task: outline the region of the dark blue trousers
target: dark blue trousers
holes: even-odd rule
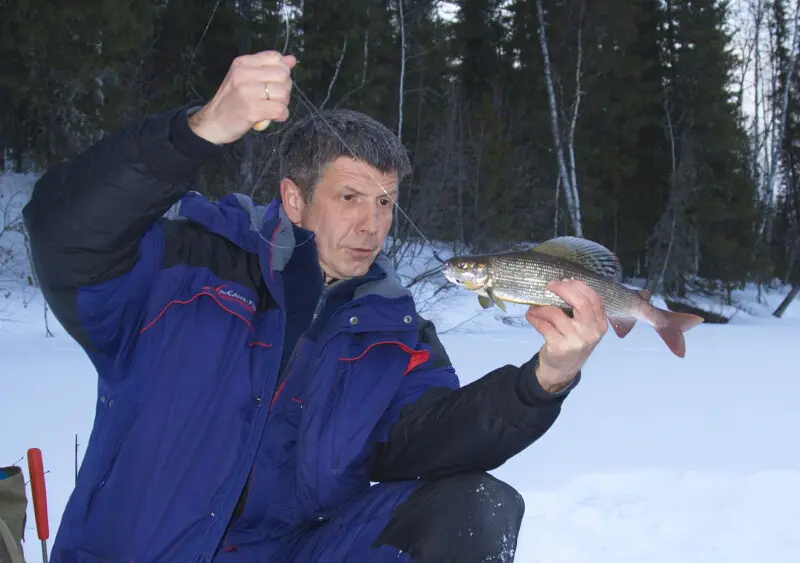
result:
[[[419,480],[377,484],[344,506],[336,516],[299,536],[281,556],[270,560],[283,563],[473,563],[505,563],[513,561],[524,510],[523,498],[512,487],[486,473],[469,473],[428,481]],[[222,550],[215,563],[250,563],[258,558],[259,549],[231,546]]]

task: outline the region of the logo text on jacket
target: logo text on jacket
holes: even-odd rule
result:
[[[249,309],[254,312],[256,311],[256,305],[254,301],[230,288],[226,286],[218,286],[220,287],[213,288],[209,287],[203,289],[210,289],[216,292],[219,297],[224,300],[237,302],[245,306]]]

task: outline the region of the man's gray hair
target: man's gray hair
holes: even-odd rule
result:
[[[298,185],[306,202],[310,201],[316,184],[325,166],[340,157],[354,158],[367,164],[385,174],[396,173],[399,181],[411,173],[412,168],[408,154],[399,138],[386,127],[367,115],[353,110],[338,109],[312,113],[291,124],[284,133],[279,149],[281,177],[290,179]]]

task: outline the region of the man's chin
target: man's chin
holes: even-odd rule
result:
[[[348,277],[360,277],[367,274],[376,257],[376,253],[372,252],[367,253],[353,252],[348,254],[348,258],[345,263],[341,264],[340,271]]]
[[[346,270],[347,276],[351,278],[361,277],[367,274],[372,263],[372,261],[368,262],[370,263],[351,264],[349,266]]]

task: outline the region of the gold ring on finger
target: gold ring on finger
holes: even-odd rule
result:
[[[267,100],[270,100],[270,93],[269,89],[268,82],[265,82],[265,95]]]

